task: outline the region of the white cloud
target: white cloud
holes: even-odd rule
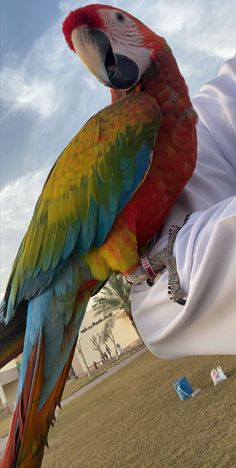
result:
[[[35,174],[30,173],[11,183],[0,192],[1,214],[1,221],[0,232],[2,235],[6,228],[14,231],[24,230],[32,215],[33,209],[45,179],[50,169],[38,172],[34,173]]]
[[[41,118],[48,118],[58,110],[61,104],[60,93],[58,93],[61,84],[60,73],[64,68],[66,61],[66,47],[60,35],[60,29],[59,25],[55,25],[33,44],[31,50],[19,64],[16,56],[8,57],[8,63],[3,67],[0,78],[2,85],[1,91],[2,99],[5,110],[5,117],[16,111],[29,112],[36,112]]]
[[[200,14],[199,4],[195,2],[188,2],[188,4],[184,1],[177,1],[167,2],[159,1],[152,6],[152,8],[147,9],[144,14],[145,16],[145,22],[148,22],[149,26],[158,33],[161,34],[170,35],[185,30],[193,29],[199,22]],[[142,18],[142,12],[140,7],[140,15]]]
[[[48,167],[47,169],[33,174],[28,174],[5,187],[0,193],[0,234],[1,238],[0,249],[0,262],[1,266],[0,273],[0,295],[4,292],[10,272],[11,266],[17,253],[19,246],[32,216],[35,204],[40,193],[44,182],[49,171]]]
[[[19,71],[12,68],[5,68],[1,74],[0,78],[2,85],[2,102],[8,109],[7,115],[11,112],[18,110],[30,110],[38,112],[40,116],[47,117],[52,114],[57,110],[57,106],[55,90],[52,84],[45,79],[33,77],[34,78],[28,77],[26,69],[23,67]]]
[[[86,3],[84,2],[80,2],[80,5],[77,4],[79,3],[75,0],[67,1],[59,1],[59,10],[64,14],[65,14],[69,11],[77,8],[83,4],[81,3]]]

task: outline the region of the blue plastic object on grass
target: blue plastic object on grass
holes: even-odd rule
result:
[[[184,400],[192,396],[193,390],[186,377],[183,377],[179,379],[173,385],[177,394],[181,400]]]

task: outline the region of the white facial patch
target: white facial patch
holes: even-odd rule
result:
[[[109,38],[112,49],[114,54],[121,54],[133,60],[138,66],[140,72],[140,76],[143,74],[150,64],[150,51],[144,47],[144,43],[142,33],[135,22],[124,13],[119,10],[101,9],[99,13],[104,25],[104,29]]]

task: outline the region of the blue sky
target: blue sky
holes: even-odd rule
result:
[[[86,1],[58,0],[1,0],[1,112],[0,116],[1,172],[0,184],[1,216],[0,227],[1,231],[0,258],[1,286],[0,293],[4,290],[13,260],[30,219],[34,206],[50,167],[72,137],[92,114],[109,103],[109,93],[83,66],[75,55],[68,49],[61,31],[61,23],[69,11],[87,3]],[[166,38],[172,49],[192,95],[198,91],[202,84],[216,75],[221,64],[235,54],[236,34],[235,22],[236,12],[235,0],[167,0],[121,0],[105,2],[130,11],[158,33]]]
[[[14,0],[7,1],[1,0],[1,15],[0,19],[2,44],[1,42],[2,53],[6,52],[8,54],[22,53],[22,55],[30,49],[33,41],[37,40],[54,21],[59,18],[60,15],[58,5],[58,1],[54,0],[49,1],[43,0],[39,1],[35,0],[26,0],[22,1]]]

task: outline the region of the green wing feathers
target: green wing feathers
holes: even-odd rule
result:
[[[13,269],[7,293],[9,319],[18,303],[24,298],[29,299],[45,290],[71,253],[76,248],[78,255],[84,255],[91,247],[101,245],[109,232],[116,216],[129,200],[142,182],[151,164],[152,150],[160,123],[160,110],[154,99],[143,92],[127,96],[99,112],[88,121],[65,149],[56,162],[47,179],[35,209],[32,220],[19,250]]]

